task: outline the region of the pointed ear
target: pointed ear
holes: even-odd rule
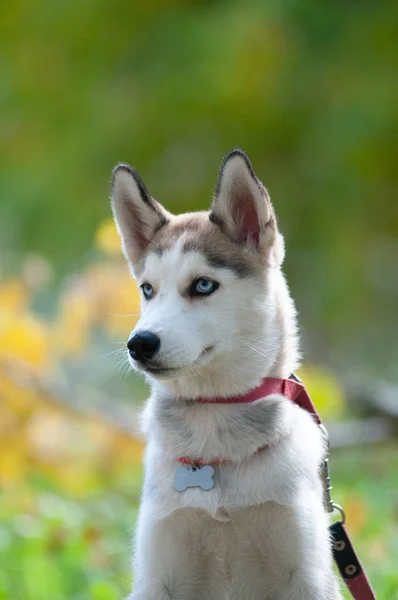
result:
[[[215,223],[234,241],[241,244],[248,244],[263,252],[267,251],[276,239],[277,235],[276,221],[270,199],[266,190],[255,174],[248,158],[242,150],[234,150],[223,159],[220,170],[215,194],[209,218]],[[283,259],[278,259],[279,265]]]
[[[135,169],[126,164],[119,164],[113,169],[112,188],[112,209],[117,228],[122,240],[122,248],[125,255],[134,270],[144,254],[148,245],[157,231],[168,222],[168,214],[158,202],[151,198],[144,184]]]

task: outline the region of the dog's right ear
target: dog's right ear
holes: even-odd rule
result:
[[[209,217],[211,221],[219,227],[234,242],[254,248],[265,256],[269,265],[280,265],[283,260],[283,238],[278,232],[276,220],[270,198],[266,190],[255,174],[247,155],[242,151],[237,149],[232,151],[223,159],[220,170],[215,194]]]
[[[133,270],[139,262],[144,254],[148,245],[158,230],[168,222],[167,213],[160,204],[151,197],[137,172],[130,166],[126,164],[119,164],[113,169],[112,186],[112,209],[116,225],[122,241],[122,249]]]

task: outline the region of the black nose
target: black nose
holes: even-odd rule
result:
[[[144,331],[134,334],[128,341],[127,346],[131,357],[135,360],[143,362],[152,358],[158,350],[160,346],[160,340],[158,336],[148,331]]]

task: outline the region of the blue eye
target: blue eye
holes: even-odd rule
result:
[[[153,288],[149,283],[145,283],[140,286],[143,292],[144,296],[147,300],[151,299],[153,295]]]
[[[191,296],[207,295],[211,294],[218,289],[219,283],[206,278],[199,278],[193,282],[190,292]]]

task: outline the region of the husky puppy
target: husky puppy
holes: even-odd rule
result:
[[[333,571],[327,516],[323,506],[320,466],[326,450],[321,432],[311,416],[282,395],[275,394],[249,403],[217,403],[210,400],[246,394],[266,377],[287,378],[299,364],[296,312],[282,270],[284,246],[269,195],[256,176],[246,155],[237,149],[223,159],[211,210],[173,216],[151,197],[135,169],[120,163],[113,172],[112,207],[123,250],[142,293],[142,314],[127,343],[131,366],[146,375],[153,391],[143,412],[143,424],[148,440],[145,457],[145,477],[135,540],[134,587],[130,600],[342,600]],[[177,491],[176,472],[182,469],[181,456],[214,467],[214,483],[210,490],[205,484]],[[195,402],[200,398],[210,402]]]

